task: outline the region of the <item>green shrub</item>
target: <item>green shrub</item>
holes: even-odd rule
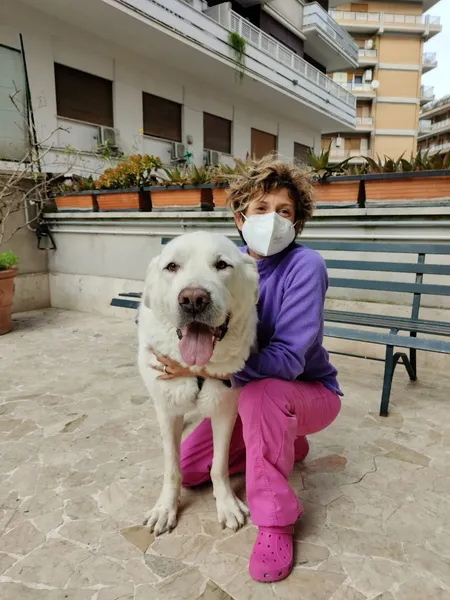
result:
[[[19,260],[18,256],[11,251],[6,251],[0,254],[0,271],[8,270],[14,267],[18,264]]]

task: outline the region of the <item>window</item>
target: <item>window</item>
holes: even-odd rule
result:
[[[63,65],[55,63],[55,75],[57,110],[58,116],[104,126],[113,127],[113,108],[112,81]]]
[[[354,78],[354,80],[353,80],[355,84],[362,84],[363,82],[363,76],[361,75],[356,75],[355,73]]]
[[[182,105],[178,103],[156,96],[147,93],[143,93],[143,124],[144,134],[155,137],[178,142],[182,141]]]
[[[21,53],[17,50],[0,45],[0,158],[12,160],[20,160],[25,156],[28,146],[28,133],[26,124],[27,106],[24,67]]]
[[[203,147],[206,149],[228,154],[231,154],[231,121],[217,116],[205,113],[203,115],[203,122],[204,140]]]
[[[251,131],[251,155],[257,158],[261,158],[267,154],[274,152],[277,148],[277,136],[252,128]]]
[[[309,153],[311,149],[307,146],[296,142],[294,142],[294,159],[297,161],[304,163],[308,163],[308,153]]]

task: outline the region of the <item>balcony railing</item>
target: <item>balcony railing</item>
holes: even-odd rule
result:
[[[344,29],[315,1],[304,6],[303,13],[303,26],[306,27],[314,25],[323,31],[326,35],[331,37],[342,50],[356,62],[358,57],[358,46],[353,37]]]
[[[371,117],[356,117],[356,125],[359,126],[369,126],[369,127],[373,126],[373,118]]]
[[[331,9],[330,13],[333,18],[337,20],[352,21],[372,23],[377,23],[389,25],[397,24],[404,25],[429,25],[440,26],[440,16],[424,15],[411,15],[377,12],[361,12],[341,10]]]
[[[230,26],[231,30],[241,35],[247,42],[261,51],[275,59],[296,73],[304,77],[314,84],[329,92],[343,101],[353,109],[356,105],[356,101],[355,97],[343,88],[302,58],[267,34],[233,11],[231,11],[231,22]]]
[[[436,122],[431,125],[431,131],[433,131],[433,132],[448,128],[450,127],[450,118],[444,120]]]
[[[437,66],[437,56],[435,52],[425,52],[423,55],[422,61],[423,69],[426,70],[430,70],[435,67]]]
[[[362,58],[377,58],[377,49],[373,49],[359,48],[359,57]]]
[[[339,161],[344,160],[350,158],[359,158],[364,159],[362,157],[366,156],[370,156],[370,151],[368,148],[352,149],[338,148],[334,147],[336,148],[331,148],[330,153],[330,161]]]
[[[426,86],[422,85],[421,88],[421,98],[424,99],[430,99],[430,100],[434,98],[434,90],[433,86]]]
[[[419,134],[423,134],[431,132],[432,127],[431,120],[430,120],[423,119],[419,121]]]
[[[351,90],[353,92],[370,92],[375,93],[370,83],[366,82],[361,83],[349,82],[351,81],[347,82],[345,86],[347,90]]]
[[[426,151],[432,153],[450,150],[450,141],[430,146]]]

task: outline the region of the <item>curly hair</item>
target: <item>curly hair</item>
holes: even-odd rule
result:
[[[311,180],[311,176],[300,167],[288,162],[277,159],[271,154],[258,160],[251,161],[231,179],[227,197],[228,205],[234,213],[240,213],[244,214],[252,200],[259,198],[263,195],[282,189],[286,189],[295,206],[295,221],[298,221],[301,227],[312,217],[314,204],[314,190]]]

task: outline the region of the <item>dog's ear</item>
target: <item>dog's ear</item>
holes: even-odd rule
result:
[[[142,295],[142,302],[147,308],[151,309],[150,292],[151,288],[155,283],[155,272],[157,267],[157,263],[159,258],[159,254],[151,260],[147,269],[144,285],[144,289]]]
[[[242,257],[244,263],[243,267],[247,284],[252,286],[254,291],[254,303],[257,304],[259,297],[259,276],[255,260],[247,254],[243,252]]]

